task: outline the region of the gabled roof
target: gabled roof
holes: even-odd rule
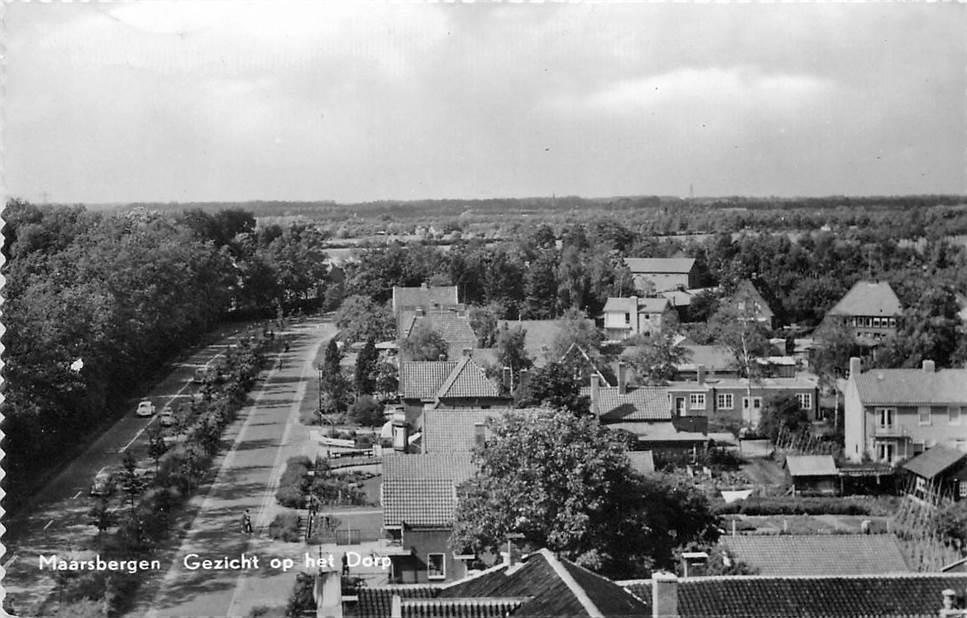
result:
[[[405,287],[393,286],[392,301],[394,310],[398,311],[405,308],[412,307],[452,306],[458,304],[457,286],[433,286]]]
[[[828,313],[832,315],[857,316],[898,316],[903,312],[899,300],[889,283],[883,282],[858,281],[847,293]]]
[[[680,371],[696,371],[701,364],[709,372],[732,372],[737,370],[737,362],[735,356],[727,346],[719,345],[697,345],[685,344],[679,346],[688,351],[687,359],[676,367]]]
[[[691,258],[625,258],[625,262],[628,267],[634,274],[653,273],[689,273],[694,267],[695,259]]]
[[[498,386],[486,376],[484,369],[468,356],[463,356],[439,388],[436,394],[437,399],[456,398],[473,398],[477,397],[486,398],[499,397],[499,391]]]
[[[960,462],[967,457],[966,453],[940,445],[937,445],[914,457],[901,465],[905,469],[927,479],[931,479]]]
[[[832,456],[828,455],[790,455],[786,457],[786,464],[792,477],[817,476],[838,476],[838,470]]]
[[[603,308],[603,313],[661,313],[669,308],[670,304],[668,298],[634,297],[609,297],[606,302]]]
[[[737,286],[732,299],[736,302],[746,302],[750,301],[754,304],[750,312],[758,318],[770,318],[774,317],[774,313],[765,299],[751,281],[747,280],[741,280]]]
[[[499,320],[498,329],[502,330],[506,324],[509,330],[519,326],[526,331],[524,345],[525,351],[534,361],[534,367],[542,367],[546,362],[546,356],[553,346],[555,340],[562,330],[562,326],[560,320]],[[593,327],[593,320],[585,320],[589,325]]]
[[[695,577],[678,581],[678,611],[681,618],[855,618],[936,618],[942,603],[942,590],[953,589],[959,596],[967,585],[967,574],[908,573],[902,574],[853,576],[849,575],[780,577],[748,576]],[[625,584],[650,608],[652,600],[650,580]]]
[[[967,404],[967,369],[942,369],[934,371],[914,369],[873,369],[854,377],[861,401],[864,405],[887,404],[891,405],[904,404],[946,404],[963,405]]]
[[[382,484],[383,526],[448,526],[452,521],[457,502],[456,486],[472,477],[476,471],[468,453],[430,453],[421,455],[385,455],[382,460]]]
[[[440,312],[429,312],[422,315],[409,312],[404,312],[401,322],[400,332],[401,338],[406,339],[410,337],[417,326],[426,325],[436,332],[448,343],[470,343],[471,348],[476,341],[476,337],[467,317],[453,311],[444,311]]]
[[[895,536],[891,534],[838,534],[766,535],[750,535],[724,536],[719,541],[735,558],[759,570],[759,575],[785,576],[812,575],[865,575],[885,573],[902,573],[910,571]]]
[[[424,618],[483,618],[512,615],[516,618],[632,618],[648,616],[646,604],[622,587],[542,548],[542,550],[523,557],[520,563],[510,566],[501,564],[459,581],[442,585],[367,587],[360,589],[355,615],[365,618],[387,618],[394,594],[400,596],[403,603],[403,616],[417,616]],[[493,606],[500,606],[505,613],[494,614]]]
[[[601,422],[670,420],[672,416],[671,405],[669,401],[667,388],[660,386],[643,386],[620,393],[619,387],[599,387],[597,401],[592,401],[592,409],[599,417]],[[580,394],[590,396],[592,392],[591,387],[582,387]]]
[[[457,366],[460,361],[401,361],[399,369],[399,391],[404,398],[413,399],[432,400],[446,380]]]
[[[670,307],[670,301],[666,298],[654,298],[646,297],[638,299],[638,305],[637,309],[638,313],[662,313]]]
[[[423,453],[467,453],[475,446],[476,427],[491,418],[498,417],[506,413],[524,413],[541,411],[541,408],[530,408],[516,409],[499,407],[486,409],[476,408],[450,408],[426,409],[422,414]]]

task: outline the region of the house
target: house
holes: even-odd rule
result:
[[[748,379],[744,378],[730,378],[714,379],[706,378],[700,370],[697,382],[673,382],[668,388],[676,415],[702,415],[715,416],[755,426],[760,422],[763,403],[769,396],[791,394],[797,398],[802,409],[807,412],[811,420],[816,420],[818,409],[818,382],[805,377]]]
[[[776,576],[718,576],[679,578],[669,574],[656,574],[650,580],[616,581],[648,605],[648,612],[640,615],[650,618],[668,617],[689,618],[788,618],[792,616],[824,618],[909,618],[964,617],[967,573],[901,573],[848,575]],[[943,613],[949,607],[949,613]]]
[[[645,291],[651,289],[658,292],[680,289],[697,288],[698,274],[695,264],[695,259],[689,258],[625,258],[625,263],[631,272],[634,284],[637,289]]]
[[[562,332],[563,324],[561,320],[498,320],[498,329],[521,327],[525,332],[524,347],[525,351],[534,362],[534,368],[541,368],[551,360],[559,360],[548,356],[554,353],[554,345],[556,340]],[[587,318],[584,322],[589,329],[594,329],[594,321]]]
[[[940,443],[959,451],[967,448],[967,369],[936,369],[934,361],[924,360],[920,369],[872,369],[862,373],[860,358],[850,358],[849,376],[846,382],[844,399],[845,455],[850,461],[859,462],[867,455],[875,462],[883,462],[894,465]]]
[[[392,454],[382,457],[382,480],[380,498],[383,509],[383,528],[389,536],[386,552],[392,561],[392,581],[399,583],[422,583],[430,581],[451,581],[465,577],[468,564],[475,556],[456,553],[447,548],[457,501],[456,487],[476,474],[468,453],[433,453],[418,455]]]
[[[775,315],[765,299],[750,280],[742,280],[738,284],[729,302],[734,309],[739,320],[755,321],[768,329],[774,328]]]
[[[739,365],[731,349],[726,346],[713,344],[707,345],[700,345],[684,341],[675,345],[682,349],[684,355],[681,362],[676,363],[676,381],[697,381],[701,370],[704,379],[719,378],[739,378]],[[627,346],[622,350],[620,357],[623,362],[628,362],[645,350],[645,346]],[[641,378],[633,369],[629,368],[629,382],[640,382]]]
[[[457,286],[429,286],[424,282],[420,287],[406,287],[394,286],[392,292],[392,308],[393,314],[398,316],[403,310],[414,310],[421,308],[425,311],[444,308],[457,308],[461,306],[458,300]]]
[[[691,305],[695,297],[704,292],[715,294],[719,291],[719,287],[709,287],[705,288],[677,289],[660,292],[661,296],[668,299],[672,307],[676,312],[680,320],[684,322],[696,321],[696,317],[692,313]]]
[[[467,353],[476,347],[477,339],[465,311],[449,309],[426,310],[422,308],[400,311],[398,323],[398,336],[401,341],[409,339],[418,328],[428,327],[438,333],[447,344],[447,357],[454,360]]]
[[[647,606],[630,592],[608,579],[594,573],[546,549],[542,549],[522,557],[519,562],[510,559],[471,577],[443,585],[363,587],[359,591],[357,604],[346,614],[363,618],[429,617],[450,618],[548,617],[573,618],[625,618],[650,616]]]
[[[542,408],[519,408],[498,407],[489,409],[473,408],[441,408],[424,410],[421,421],[422,449],[423,453],[468,453],[475,447],[484,443],[490,434],[486,426],[488,420],[508,413],[521,414],[540,411]]]
[[[509,396],[501,395],[498,385],[486,376],[484,369],[469,356],[463,356],[459,360],[449,361],[401,361],[399,369],[399,394],[405,409],[407,421],[412,425],[425,408],[484,408],[505,405],[512,401]]]
[[[893,534],[752,534],[746,535],[723,536],[718,543],[732,558],[745,563],[758,571],[757,575],[794,577],[799,576],[867,575],[910,572],[897,539]]]
[[[899,300],[889,283],[881,282],[858,281],[847,293],[826,315],[826,320],[839,320],[848,326],[857,340],[863,343],[872,345],[885,337],[895,334],[898,322],[902,314],[902,308]]]
[[[819,494],[834,495],[839,492],[839,473],[833,457],[829,455],[788,455],[785,464],[792,482],[793,493],[798,495],[809,494]]]
[[[909,473],[914,482],[907,491],[915,496],[933,503],[944,501],[956,501],[967,499],[967,453],[937,444],[902,464],[901,468]]]
[[[619,341],[635,335],[646,335],[659,332],[666,314],[672,308],[667,298],[640,298],[636,296],[626,297],[609,297],[603,309],[604,328],[606,337],[610,340]]]

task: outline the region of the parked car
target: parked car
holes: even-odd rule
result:
[[[95,477],[90,490],[90,495],[95,496],[109,496],[114,490],[113,476],[111,472],[107,470],[101,470]]]
[[[151,416],[155,414],[155,407],[153,403],[149,400],[144,400],[139,403],[136,412],[136,416],[147,417]]]
[[[173,410],[169,404],[164,406],[160,414],[160,421],[161,426],[166,427],[170,427],[176,423],[176,419]]]

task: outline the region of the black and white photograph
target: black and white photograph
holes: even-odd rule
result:
[[[154,0],[91,2],[0,2],[0,186],[3,194],[0,389],[2,615],[50,618],[967,618],[967,2],[449,2]]]

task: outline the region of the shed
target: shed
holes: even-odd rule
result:
[[[967,498],[967,453],[942,445],[937,445],[912,458],[900,467],[911,474],[914,481],[910,489],[913,495],[925,499],[944,498],[954,500],[961,500]]]
[[[821,494],[832,495],[837,493],[839,473],[833,457],[829,455],[817,455],[797,456],[791,455],[786,457],[786,467],[789,472],[793,486],[794,494]]]

